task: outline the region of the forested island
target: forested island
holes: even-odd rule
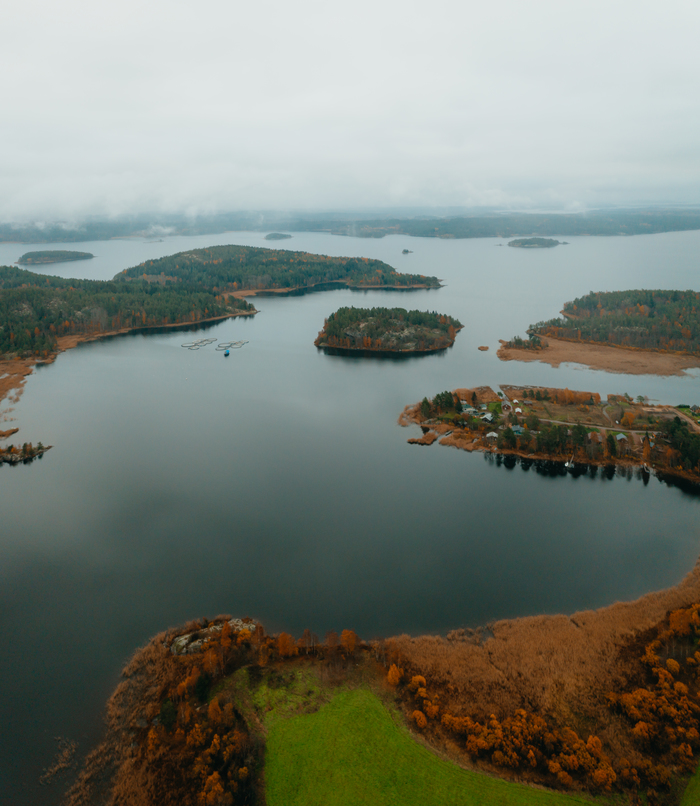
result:
[[[275,241],[282,240],[291,239],[292,235],[285,233],[273,232],[265,235],[265,240]]]
[[[496,452],[502,455],[519,457],[530,462],[560,462],[572,471],[597,473],[599,467],[640,467],[647,473],[656,472],[662,475],[679,477],[696,484],[700,483],[700,407],[651,405],[641,397],[634,400],[626,395],[611,395],[603,402],[597,393],[550,388],[502,386],[498,395],[489,387],[445,391],[406,408],[399,419],[401,425],[419,424],[423,436],[407,440],[414,444],[430,445],[439,439],[440,444],[472,451]]]
[[[141,806],[334,803],[356,802],[377,806],[390,802],[434,806],[455,802],[547,806],[570,806],[570,795],[589,797],[600,803],[645,803],[650,806],[679,804],[700,752],[698,674],[700,666],[700,568],[674,588],[596,611],[495,622],[486,629],[455,629],[446,636],[396,637],[364,642],[352,629],[328,632],[322,640],[307,628],[298,638],[285,632],[270,635],[258,621],[226,615],[194,621],[156,636],[129,661],[107,708],[107,731],[102,743],[89,755],[66,800],[66,806],[85,806],[114,800]],[[690,795],[700,784],[699,772],[687,788]]]
[[[398,272],[382,261],[367,258],[335,257],[304,252],[229,245],[193,250],[146,262],[136,267],[125,270],[114,278],[129,281],[145,276],[164,276],[168,282],[181,282],[221,292],[262,291],[291,291],[333,284],[357,288],[437,288],[441,285],[436,277]]]
[[[527,238],[518,239],[508,242],[508,247],[525,248],[551,248],[564,243],[557,240],[538,237],[533,237]]]
[[[23,265],[34,265],[85,260],[94,258],[94,254],[85,252],[64,250],[48,250],[44,251],[39,251],[27,252],[18,259],[17,263]]]
[[[367,308],[342,307],[328,317],[314,342],[317,347],[339,350],[364,351],[382,353],[427,353],[445,349],[453,344],[457,333],[463,326],[457,319],[443,314],[398,308]]]

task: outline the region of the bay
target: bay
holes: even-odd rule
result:
[[[56,446],[28,467],[0,467],[0,625],[4,642],[0,675],[0,791],[10,804],[57,803],[61,787],[39,788],[38,774],[50,763],[59,734],[78,741],[85,752],[99,737],[101,711],[127,657],[152,634],[188,619],[225,613],[258,617],[271,632],[353,628],[365,639],[399,633],[440,633],[501,618],[597,607],[675,584],[692,568],[700,552],[698,497],[654,479],[546,476],[436,445],[427,449],[405,443],[416,431],[395,424],[404,405],[458,386],[530,383],[607,393],[644,394],[663,403],[700,402],[700,372],[673,378],[615,375],[568,364],[559,368],[497,360],[498,339],[523,333],[529,323],[556,315],[565,301],[593,290],[632,288],[698,288],[699,232],[622,238],[569,238],[570,244],[547,250],[508,249],[497,239],[455,241],[393,237],[371,240],[298,233],[283,248],[384,259],[398,270],[438,275],[445,282],[443,289],[413,292],[332,290],[298,296],[253,298],[259,314],[184,331],[136,333],[82,345],[35,372],[10,417],[21,438]],[[458,317],[465,325],[451,350],[399,361],[328,356],[312,345],[325,317],[341,305],[429,308]],[[131,239],[78,245],[95,260],[38,267],[42,273],[103,279],[143,260],[218,242],[270,246],[259,233],[229,233],[216,236],[164,238],[161,243]],[[188,351],[180,344],[202,336],[249,342],[226,359],[212,348]],[[0,264],[12,262],[29,249],[74,248],[67,245],[1,245]]]

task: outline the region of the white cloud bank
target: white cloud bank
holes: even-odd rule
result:
[[[582,1],[420,2],[264,2],[151,0],[147,3],[27,0],[3,11],[2,80],[3,125],[0,129],[0,218],[4,220],[157,210],[172,211],[419,205],[564,205],[660,201],[700,203],[700,48],[696,47],[700,8],[696,2],[647,3]]]

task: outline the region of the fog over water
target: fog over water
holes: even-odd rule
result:
[[[512,250],[496,239],[456,241],[399,237],[365,240],[301,232],[284,248],[384,259],[397,269],[440,276],[445,286],[438,290],[407,292],[328,291],[293,297],[255,297],[258,314],[188,331],[138,333],[79,346],[33,374],[11,416],[21,438],[56,446],[30,466],[0,467],[0,623],[5,661],[0,668],[0,789],[12,804],[56,803],[59,789],[40,789],[36,780],[55,752],[54,736],[69,736],[86,751],[99,735],[100,713],[125,660],[148,636],[187,619],[227,612],[258,617],[271,632],[354,628],[364,638],[401,633],[440,633],[501,618],[602,606],[674,584],[692,568],[700,553],[697,497],[651,478],[546,476],[440,446],[415,447],[405,441],[419,431],[395,423],[404,405],[458,386],[530,383],[609,393],[643,394],[669,403],[700,402],[700,372],[673,378],[614,375],[570,365],[503,363],[495,357],[499,339],[522,333],[530,322],[556,315],[564,301],[593,290],[645,287],[698,288],[699,232],[624,238],[571,238],[569,245],[547,250]],[[441,354],[394,361],[329,357],[312,345],[325,316],[343,304],[431,309],[458,317],[465,325],[453,348]],[[80,245],[98,256],[91,261],[40,267],[41,272],[105,279],[145,259],[220,242],[268,246],[259,232],[145,242],[137,239]],[[212,346],[193,353],[180,345],[205,334],[220,341],[249,340],[227,359]],[[15,261],[26,247],[0,244],[0,264]]]

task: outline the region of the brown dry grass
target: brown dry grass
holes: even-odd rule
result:
[[[570,616],[561,615],[541,616],[499,621],[490,626],[492,638],[475,631],[454,631],[445,638],[438,636],[412,637],[405,635],[390,639],[391,651],[398,654],[409,674],[422,674],[429,682],[429,688],[439,691],[441,708],[483,720],[493,714],[502,719],[520,708],[552,719],[554,723],[597,734],[611,749],[630,753],[626,732],[605,706],[605,693],[618,689],[637,671],[643,648],[631,653],[628,648],[666,617],[668,612],[700,600],[700,561],[677,587],[647,595],[633,602],[616,604],[594,611],[583,611]]]
[[[10,396],[10,402],[16,402],[23,389],[27,376],[31,374],[36,363],[35,360],[22,359],[20,360],[4,360],[0,361],[0,402],[6,397]]]
[[[480,440],[478,435],[468,431],[454,431],[453,433],[443,437],[440,441],[440,445],[459,448],[466,451],[471,452],[477,450],[484,450],[484,445]]]
[[[700,366],[700,357],[681,354],[673,354],[642,350],[634,350],[583,342],[572,342],[547,336],[548,346],[539,351],[506,347],[504,341],[496,354],[502,361],[540,361],[556,368],[563,362],[579,363],[591,368],[617,373],[630,374],[646,374],[663,376],[686,375],[685,369],[692,368]]]
[[[410,444],[414,444],[430,446],[438,439],[438,434],[433,431],[427,431],[422,437],[418,438],[411,438],[406,441]]]
[[[479,404],[500,401],[499,397],[490,386],[479,386],[479,387],[469,388],[460,388],[452,390],[454,394],[460,397],[460,399],[465,400],[470,403],[472,402],[472,394],[476,394],[476,402]]]

